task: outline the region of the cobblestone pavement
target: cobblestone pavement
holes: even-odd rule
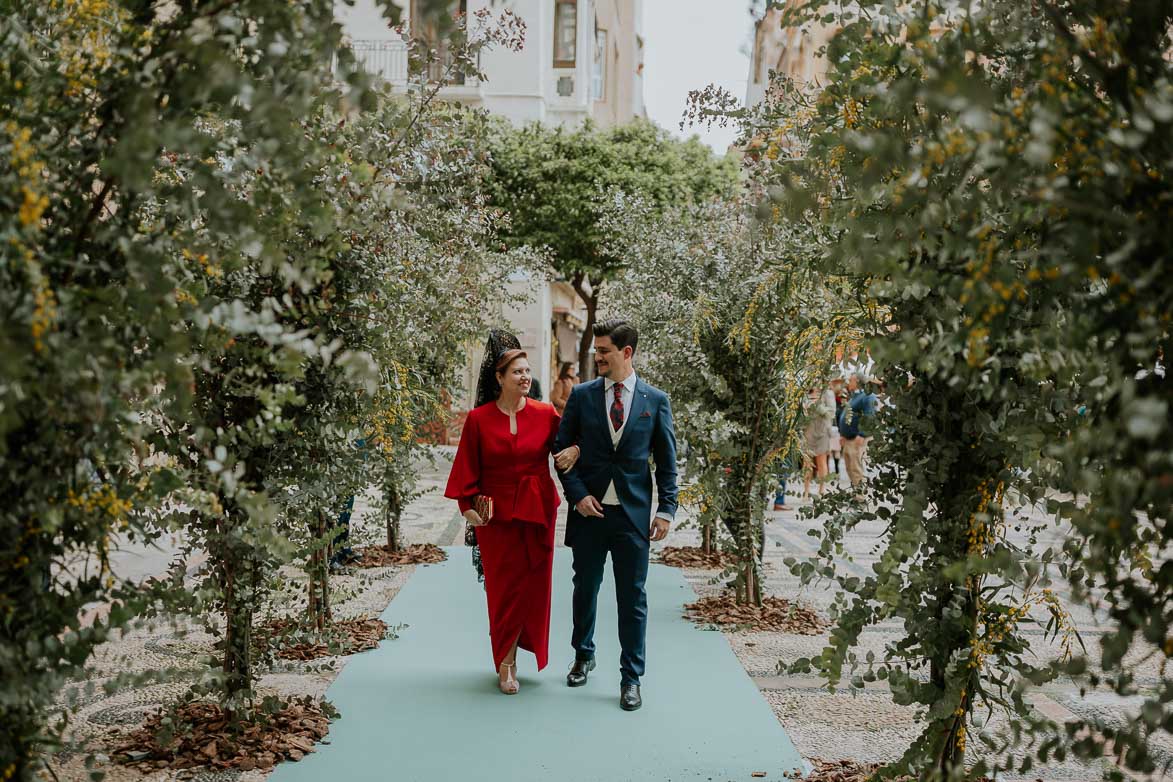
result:
[[[880,761],[896,758],[918,732],[913,710],[894,704],[883,683],[855,695],[842,691],[829,692],[817,677],[779,675],[778,664],[819,653],[828,636],[802,636],[771,632],[727,632],[726,638],[802,754],[808,758]],[[133,631],[103,647],[90,666],[90,678],[73,686],[79,702],[73,733],[82,745],[98,750],[112,737],[140,722],[144,715],[179,696],[201,674],[200,658],[212,654],[212,638],[200,628],[158,625]],[[802,518],[792,497],[793,510],[771,514],[766,531],[767,592],[804,602],[825,612],[835,594],[828,588],[804,590],[781,563],[786,556],[810,556],[817,543],[807,534],[818,522]],[[420,465],[422,494],[404,511],[403,524],[406,542],[458,545],[463,541],[463,523],[453,503],[441,496],[453,448],[439,448],[433,463]],[[336,614],[345,617],[378,615],[412,574],[412,566],[361,571],[334,579]],[[1123,702],[1107,691],[1082,694],[1071,682],[1059,682],[1038,691],[1033,702],[1037,709],[1055,718],[1099,714],[1122,720],[1135,703]],[[263,693],[322,696],[346,659],[330,658],[309,663],[288,663],[261,676],[260,689]],[[156,772],[148,776],[101,761],[98,766],[114,780],[260,780],[262,772]],[[863,574],[872,567],[882,526],[862,525],[845,540],[851,561],[845,565]],[[106,695],[100,685],[119,672],[169,669],[181,672],[169,683],[137,686]],[[382,522],[371,509],[372,496],[358,499],[351,532],[357,544],[380,541],[383,535]],[[1037,769],[1024,779],[1063,782],[1100,779],[1101,770],[1064,762]],[[124,559],[137,575],[163,570],[171,557],[167,545],[148,552],[129,550]],[[1092,657],[1097,653],[1096,637],[1103,632],[1092,612],[1078,608],[1071,611]],[[900,635],[899,625],[891,622],[865,631],[860,650],[879,650]],[[80,752],[63,754],[55,769],[61,780],[88,779]],[[699,595],[714,594],[720,589],[716,572],[690,570],[685,573]],[[696,545],[700,537],[683,517],[663,545]],[[1033,634],[1033,650],[1043,659],[1059,653],[1057,648],[1043,639],[1041,629]],[[1154,664],[1143,672],[1142,684],[1154,685],[1161,674]],[[996,719],[984,729],[997,732],[1004,724]],[[559,545],[565,516],[559,513]],[[569,650],[552,650],[555,658]]]

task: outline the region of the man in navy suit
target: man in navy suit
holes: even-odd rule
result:
[[[594,325],[597,380],[574,387],[566,404],[556,441],[555,452],[576,444],[582,453],[574,469],[559,474],[569,505],[565,544],[572,549],[574,574],[572,643],[576,658],[566,679],[570,687],[582,686],[595,666],[594,634],[598,595],[606,559],[610,553],[615,578],[621,658],[621,708],[632,711],[641,707],[640,679],[644,672],[647,619],[646,581],[651,543],[666,537],[677,508],[676,445],[669,396],[637,378],[632,363],[639,336],[635,328],[624,320],[612,319]],[[654,461],[658,503],[653,519],[650,459]]]

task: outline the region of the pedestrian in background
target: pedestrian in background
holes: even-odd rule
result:
[[[560,415],[564,412],[566,403],[573,388],[578,382],[577,366],[570,362],[564,362],[561,366],[558,378],[551,389],[550,400]]]
[[[833,482],[837,487],[841,472],[842,438],[838,427],[838,423],[844,407],[848,399],[845,381],[841,378],[835,378],[830,385],[835,401],[834,415],[831,430],[831,447],[830,458],[833,462]]]
[[[775,491],[775,496],[773,506],[773,511],[786,511],[791,509],[786,503],[786,498],[788,479],[794,471],[792,462],[790,456],[781,462],[777,476],[778,485]]]
[[[856,372],[848,377],[847,386],[851,394],[848,404],[844,409],[839,422],[839,430],[844,439],[842,449],[847,474],[853,489],[858,490],[866,478],[867,454],[867,446],[874,424],[874,418],[876,411],[876,396],[865,389],[865,378]]]
[[[804,432],[803,453],[804,483],[803,498],[811,497],[810,488],[811,478],[815,479],[817,493],[822,494],[822,486],[828,475],[828,459],[831,449],[831,430],[834,425],[835,405],[835,395],[828,386],[819,386],[810,389],[805,407],[807,422]]]

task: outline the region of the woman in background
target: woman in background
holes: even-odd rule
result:
[[[817,493],[822,494],[822,486],[829,474],[828,459],[831,449],[831,432],[834,425],[835,403],[835,393],[827,386],[822,386],[821,392],[818,386],[810,390],[806,406],[807,424],[804,433],[803,453],[804,467],[804,485],[803,496],[809,499],[811,478],[815,478]]]
[[[566,403],[573,388],[578,383],[577,368],[570,362],[564,362],[561,367],[558,378],[555,382],[550,395],[551,402],[559,414],[563,413]]]

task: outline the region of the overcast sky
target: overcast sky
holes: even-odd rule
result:
[[[714,83],[729,89],[739,100],[744,101],[749,70],[749,45],[752,40],[752,21],[747,0],[644,0],[644,36],[646,40],[644,89],[648,114],[653,121],[680,136],[698,135],[718,152],[724,153],[736,134],[732,127],[707,130],[696,126],[679,129],[689,91]]]

